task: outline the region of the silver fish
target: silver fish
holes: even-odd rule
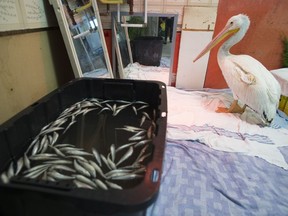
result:
[[[155,128],[152,123],[148,130],[141,128],[146,119],[151,119],[147,112],[142,112],[143,121],[139,127],[126,125],[122,128],[117,128],[134,133],[128,140],[133,142],[122,145],[116,149],[114,143],[110,147],[110,152],[107,157],[98,153],[93,147],[92,154],[87,152],[83,149],[77,148],[73,145],[64,143],[60,144],[55,144],[59,137],[58,131],[62,130],[62,134],[66,132],[76,121],[76,116],[82,114],[84,115],[93,110],[99,109],[98,114],[107,110],[111,110],[114,117],[122,110],[131,106],[136,115],[139,111],[149,107],[148,103],[141,101],[132,102],[119,100],[107,100],[105,101],[93,98],[86,98],[65,109],[55,121],[43,127],[39,134],[35,137],[22,158],[17,161],[16,171],[12,169],[14,164],[11,162],[10,176],[20,173],[24,166],[28,169],[22,173],[27,177],[34,178],[41,176],[42,179],[55,181],[58,180],[72,180],[77,187],[81,185],[86,188],[101,188],[105,190],[112,188],[122,190],[122,186],[109,181],[104,182],[96,178],[96,173],[101,175],[105,179],[122,180],[126,180],[143,177],[142,173],[146,171],[146,167],[138,163],[143,162],[152,153],[145,154],[148,145],[145,145],[135,161],[132,165],[127,166],[117,169],[117,166],[130,158],[134,151],[134,147],[141,146],[151,141]],[[42,166],[38,165],[31,168],[30,160],[48,160],[41,163]],[[102,160],[110,171],[104,174],[101,168]],[[48,147],[52,148],[56,154],[49,155],[49,153],[45,153]],[[116,158],[116,153],[124,149],[127,149],[119,160],[118,153]],[[62,174],[60,171],[73,173],[77,172],[81,174],[72,175],[72,176]],[[83,156],[94,156],[96,161],[89,160]],[[74,169],[69,166],[74,163]],[[64,124],[69,126],[63,128]],[[8,175],[9,168],[5,175]],[[30,157],[26,157],[29,152]],[[86,177],[92,177],[92,180]],[[63,160],[59,158],[67,158]],[[116,164],[115,160],[118,160]]]
[[[42,128],[40,132],[41,132],[52,126],[52,124],[50,123],[48,124],[43,127]]]
[[[123,149],[127,148],[136,144],[138,142],[132,142],[130,143],[124,144],[117,148],[116,151],[117,152]]]
[[[89,172],[83,167],[79,164],[78,164],[76,160],[74,160],[73,165],[74,163],[74,167],[78,173],[79,172],[81,174],[86,176],[89,177],[91,176]]]
[[[76,155],[69,155],[65,157],[68,158],[77,159],[79,161],[83,161],[87,162],[87,159],[82,156]]]
[[[142,157],[138,159],[139,160],[134,163],[142,163],[145,159],[151,155],[151,151],[150,153],[146,153],[148,154],[142,156]]]
[[[101,109],[98,113],[98,115],[105,111],[106,110],[111,110],[107,107],[105,107]]]
[[[45,172],[45,171],[43,168],[42,170],[39,170],[32,172],[29,173],[23,176],[26,178],[28,178],[35,179]]]
[[[27,154],[30,150],[33,146],[34,148],[34,146],[38,141],[39,143],[39,135],[37,135],[33,140],[25,152]]]
[[[99,100],[95,99],[96,100],[90,100],[93,104],[95,106],[101,107],[102,108],[103,107]],[[93,99],[94,99],[94,98],[93,97]]]
[[[63,145],[65,146],[58,147],[56,144],[55,147],[56,147],[63,152],[71,151],[75,151],[73,150],[77,151],[81,151],[85,150],[81,148],[76,148],[74,145],[66,146],[64,145],[68,145],[69,144],[65,144]]]
[[[116,176],[115,176],[110,179],[117,180],[128,180],[140,178],[145,177],[142,175],[131,173],[129,174]]]
[[[1,179],[4,184],[5,184],[9,183],[9,179],[5,172],[4,171],[1,175]]]
[[[117,130],[122,130],[134,133],[135,132],[139,131],[140,130],[144,130],[141,128],[139,128],[132,126],[125,125],[123,128],[114,128]]]
[[[120,168],[124,169],[128,169],[132,170],[139,169],[145,167],[144,165],[138,163],[134,163],[136,164],[128,165]]]
[[[118,169],[117,168],[114,162],[108,157],[107,159],[107,163],[108,163],[110,168],[114,170],[114,169]]]
[[[75,170],[67,166],[59,164],[60,165],[55,165],[54,164],[53,169],[66,171],[70,172],[75,173]]]
[[[81,111],[82,110],[78,108],[78,110],[74,111],[71,116],[74,117],[72,116],[77,116],[82,114]]]
[[[42,150],[45,144],[47,145],[49,141],[48,138],[47,134],[45,134],[42,138],[40,142],[40,143],[39,147],[38,152],[42,152]]]
[[[94,181],[98,187],[104,190],[108,190],[108,188],[101,180],[97,179],[94,180]]]
[[[105,176],[109,179],[114,176],[123,175],[127,175],[125,174],[131,173],[131,171],[127,169],[114,169],[116,170],[112,170],[106,173],[105,172]]]
[[[32,171],[31,169],[26,175],[25,173],[24,177],[29,178],[30,178],[34,179],[38,177],[45,172],[47,172],[45,171],[49,168],[47,167],[43,167]]]
[[[106,104],[107,106],[107,103],[112,102],[114,101],[112,100],[102,100],[101,102],[102,104]]]
[[[151,123],[154,129],[156,128],[156,124],[155,121],[152,121]]]
[[[108,162],[106,158],[101,154],[100,156],[102,160],[105,164],[107,167],[107,168],[111,169],[111,167],[110,167]]]
[[[97,109],[98,108],[92,108],[88,109],[84,109],[78,114],[81,114],[86,115],[87,113]]]
[[[110,188],[115,189],[122,190],[123,188],[119,185],[106,180],[105,182]]]
[[[101,167],[102,165],[100,156],[98,152],[95,148],[92,148],[92,152],[96,160]]]
[[[143,130],[139,131],[130,138],[134,137],[138,137],[144,134],[145,132],[146,131]]]
[[[132,102],[131,101],[121,100],[115,100],[119,103],[132,104]]]
[[[43,163],[48,164],[72,164],[72,161],[66,160],[62,160],[58,159],[56,160],[46,161]]]
[[[116,116],[121,110],[122,112],[122,109],[118,109],[112,112],[114,113],[111,115]]]
[[[137,110],[135,106],[132,106],[133,110],[135,114],[136,116],[137,114]]]
[[[68,113],[72,111],[75,107],[72,106],[67,108],[61,113],[60,117],[61,117],[68,114]]]
[[[43,174],[41,179],[47,181],[48,176],[47,173],[47,169]]]
[[[147,107],[149,107],[149,105],[145,104],[147,105],[144,105],[138,108],[137,111],[141,110]]]
[[[131,145],[128,150],[122,157],[118,162],[117,164],[116,162],[116,166],[117,166],[127,159],[128,158],[133,154],[133,148]]]
[[[114,128],[117,130],[122,130],[130,132],[136,132],[130,128],[127,128],[123,127],[125,128]]]
[[[75,150],[70,150],[66,151],[66,154],[76,155],[85,156],[91,156],[92,154],[87,152],[74,149]]]
[[[75,121],[71,121],[63,132],[63,134],[67,132],[70,127],[75,123],[77,122]]]
[[[141,101],[136,101],[133,103],[144,104],[149,104],[147,102]]]
[[[143,115],[150,120],[151,120],[151,119],[148,113],[146,112],[142,112]]]
[[[67,118],[58,118],[58,119],[54,121],[51,125],[52,127],[57,126],[61,126],[63,124],[67,121]],[[42,128],[42,130],[45,130],[47,128]]]
[[[39,133],[41,134],[38,135],[41,135],[49,133],[60,130],[63,130],[65,128],[61,127],[52,127],[54,128],[49,128]]]
[[[10,164],[9,168],[8,169],[7,176],[9,179],[13,177],[15,174],[13,160]]]
[[[76,179],[74,179],[73,182],[76,186],[76,187],[80,188],[93,189],[95,188],[91,186],[90,185]]]
[[[57,180],[71,180],[76,178],[74,176],[70,176],[62,174],[54,170],[51,171],[50,170],[47,174],[48,176],[52,176],[51,177],[56,179]]]
[[[27,169],[30,169],[30,162],[29,158],[28,158],[26,153],[25,152],[23,157],[24,161],[24,164]]]
[[[117,106],[116,104],[113,104],[112,110],[114,114],[116,112]]]
[[[68,120],[69,118],[70,116],[71,118],[72,112],[62,112],[58,118],[57,120],[60,119],[64,119]]]
[[[146,172],[146,167],[141,167],[141,168],[134,170],[132,173],[136,174]]]
[[[152,139],[148,139],[146,140],[142,140],[138,142],[135,146],[135,148],[139,146],[145,145],[146,144],[150,142],[151,140]]]
[[[89,163],[92,165],[96,172],[98,172],[102,177],[106,178],[106,177],[101,169],[94,161],[90,160],[89,159]]]
[[[114,163],[115,160],[116,153],[115,149],[115,145],[113,143],[110,147],[111,158]]]
[[[53,132],[53,134],[48,134],[47,136],[48,142],[51,146],[52,145],[55,144],[53,142],[53,137],[54,133],[59,134],[57,132]],[[53,143],[53,144],[52,144],[52,143]]]
[[[146,117],[147,116],[143,115],[140,122],[140,127],[143,125],[146,119]]]
[[[48,164],[41,164],[36,166],[35,166],[29,169],[24,171],[24,174],[32,172],[37,170],[46,169],[47,169],[51,166]]]
[[[56,154],[46,153],[41,153],[43,154],[38,154],[30,156],[29,159],[32,160],[54,160],[58,159],[57,155]]]
[[[147,133],[147,138],[150,139],[152,138],[153,132],[153,126],[152,125],[148,128]]]
[[[133,135],[132,137],[128,138],[128,141],[137,141],[141,140],[145,138],[145,134],[143,137],[143,135],[141,136],[137,136]]]
[[[75,146],[71,144],[67,144],[63,143],[65,144],[59,143],[61,144],[57,144],[53,147],[59,148],[68,147],[75,147]]]
[[[135,132],[144,130],[144,129],[140,127],[137,127],[126,125],[125,124],[124,128],[130,130],[131,132]]]
[[[140,152],[136,160],[134,161],[138,161],[140,157],[141,158],[143,156],[149,146],[150,145],[145,145]]]
[[[35,144],[32,150],[31,156],[32,155],[33,155],[37,154],[40,144],[40,143],[39,139]]]
[[[75,175],[76,179],[79,181],[87,184],[94,188],[97,188],[97,186],[93,181],[86,177],[82,175]]]
[[[47,152],[46,151],[48,148],[49,142],[48,138],[47,141],[43,143],[43,145],[40,152],[41,153]]]
[[[58,156],[66,158],[64,157],[66,157],[64,153],[63,153],[58,149],[54,147],[49,145],[49,147],[51,147],[55,152]]]
[[[81,103],[81,107],[82,109],[85,108],[89,108],[94,106],[94,103],[93,103],[89,101],[84,101]]]
[[[50,176],[47,176],[46,180],[48,181],[55,182],[56,182],[56,179]]]
[[[155,122],[156,118],[156,111],[157,110],[153,109],[153,119]]]
[[[82,167],[86,169],[90,174],[93,178],[96,178],[96,172],[93,166],[88,163],[89,162],[81,161],[82,160],[78,161]]]
[[[19,160],[18,158],[17,164],[17,168],[15,174],[15,176],[16,174],[17,176],[23,167],[24,163],[24,159],[22,156]]]
[[[127,107],[131,105],[131,103],[129,101],[128,104],[121,105],[117,107],[117,110],[121,110],[126,108]]]
[[[113,107],[109,104],[107,102],[106,106],[112,111],[113,111]]]
[[[83,115],[86,115],[87,113],[97,109],[99,108],[89,108],[91,109],[87,109],[86,112],[83,113]]]

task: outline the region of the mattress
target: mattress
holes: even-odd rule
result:
[[[211,149],[211,148],[196,141],[186,141],[168,142],[166,147],[164,167],[158,199],[147,211],[147,215],[185,215],[189,216],[196,215],[287,215],[288,209],[288,171],[271,164],[262,159],[245,155],[238,153],[225,152]],[[286,160],[288,160],[288,147],[280,149],[285,155]]]
[[[168,99],[168,122],[164,166],[159,195],[157,201],[147,209],[147,215],[260,215],[287,215],[288,209],[288,117],[279,110],[271,125],[264,125],[258,115],[248,108],[243,115],[215,113],[216,106],[228,106],[233,100],[229,89],[221,90],[206,89],[201,91],[186,91],[168,87],[167,91]]]

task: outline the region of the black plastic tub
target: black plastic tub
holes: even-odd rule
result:
[[[58,215],[78,216],[83,215],[145,215],[147,207],[156,200],[160,186],[163,158],[165,145],[167,104],[166,97],[166,86],[162,82],[85,78],[81,78],[70,82],[64,86],[52,92],[18,114],[0,126],[0,215],[25,215],[29,216]],[[48,162],[43,159],[35,162],[36,158],[45,153],[56,155],[54,148],[59,147],[63,153],[65,142],[91,154],[84,159],[94,158],[91,151],[92,147],[108,159],[114,155],[113,164],[118,164],[116,168],[111,165],[102,165],[103,173],[105,173],[105,179],[98,174],[95,178],[101,179],[104,183],[109,180],[121,186],[121,189],[96,187],[92,189],[79,187],[74,184],[75,177],[78,170],[71,172],[61,172],[67,176],[72,179],[51,181],[47,176],[56,168],[49,165],[49,174],[47,170],[37,177],[30,178],[26,176],[29,171],[25,164],[20,166],[18,161],[26,155],[30,161],[30,166],[38,166]],[[115,176],[114,180],[108,179],[108,172],[121,166],[131,169],[137,165],[142,169],[141,174],[131,174],[131,179],[126,176],[119,183],[119,177]],[[35,148],[36,144],[31,145],[36,139],[40,143],[44,138],[51,141],[57,131],[58,138],[48,144],[47,150]],[[102,102],[97,108],[86,108],[87,100],[92,101],[91,97]],[[130,134],[133,127],[138,128],[143,128],[143,135],[134,137]],[[137,147],[122,149],[129,142],[138,143]],[[56,128],[55,124],[63,120],[62,116],[66,117],[66,122]],[[138,142],[149,139],[145,145],[149,145],[143,150],[143,145]],[[134,151],[124,160],[127,149]],[[9,168],[11,173],[8,183],[3,176],[9,175]],[[112,145],[119,150],[112,154]],[[69,160],[67,154],[67,150],[62,160]],[[146,156],[139,159],[141,150]],[[76,122],[68,127],[71,122],[71,117]],[[71,163],[82,161],[74,158]],[[71,113],[77,115],[75,119]],[[83,101],[80,106],[76,104]]]
[[[135,39],[132,41],[133,59],[134,62],[137,62],[143,65],[150,66],[159,66],[161,61],[162,53],[163,42],[162,37],[146,36],[144,37],[139,37]]]

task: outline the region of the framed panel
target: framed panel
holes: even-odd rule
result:
[[[107,49],[98,7],[96,0],[89,1],[86,5],[79,7],[76,1],[72,0],[56,0],[51,2],[53,5],[55,12],[65,44],[68,53],[75,77],[90,77],[113,78],[112,70]]]
[[[156,17],[157,22],[156,26],[153,27],[157,29],[155,36],[155,31],[149,31],[148,30],[149,34],[144,36],[153,37],[160,37],[159,34],[159,20],[163,18],[172,18],[173,22],[172,39],[171,43],[169,43],[169,53],[170,57],[169,62],[170,67],[169,68],[169,81],[168,83],[170,86],[172,78],[172,74],[174,55],[175,42],[176,34],[176,30],[178,19],[178,14],[172,13],[148,13],[147,15],[149,20],[149,18],[155,19]],[[118,50],[118,54],[117,55],[119,56],[120,51],[119,53],[118,47],[116,43],[118,43],[118,34],[117,32],[112,34],[113,35],[112,48],[113,70],[115,74],[118,67],[118,72],[122,73],[122,74],[120,74],[121,79],[123,77],[123,59],[118,57],[117,60],[114,50]],[[113,22],[117,22],[117,13],[113,11],[112,16],[112,26],[114,26]],[[120,17],[125,17],[130,16],[128,12],[121,12]],[[133,16],[139,17],[143,17],[143,13],[134,13]],[[153,29],[149,25],[149,21],[148,22],[148,29]],[[130,44],[130,38],[126,39]],[[118,63],[120,60],[120,64],[116,65],[117,61],[118,59]],[[161,44],[162,42],[163,38],[162,40],[161,38]],[[155,25],[154,23],[151,25]],[[151,33],[154,32],[153,34]]]

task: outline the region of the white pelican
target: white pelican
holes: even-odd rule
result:
[[[245,111],[246,105],[259,114],[264,119],[266,123],[271,123],[271,122],[275,116],[281,94],[280,85],[271,73],[257,60],[247,55],[234,55],[229,52],[230,48],[241,40],[245,35],[249,27],[250,23],[249,17],[243,14],[239,14],[230,18],[224,28],[204,49],[195,59],[194,62],[200,58],[221,41],[225,38],[228,38],[219,49],[217,56],[218,63],[222,71],[222,73],[227,83],[233,94],[234,100],[229,109],[220,107],[215,112],[221,112],[242,113]],[[244,105],[242,108],[238,105],[238,98]]]

